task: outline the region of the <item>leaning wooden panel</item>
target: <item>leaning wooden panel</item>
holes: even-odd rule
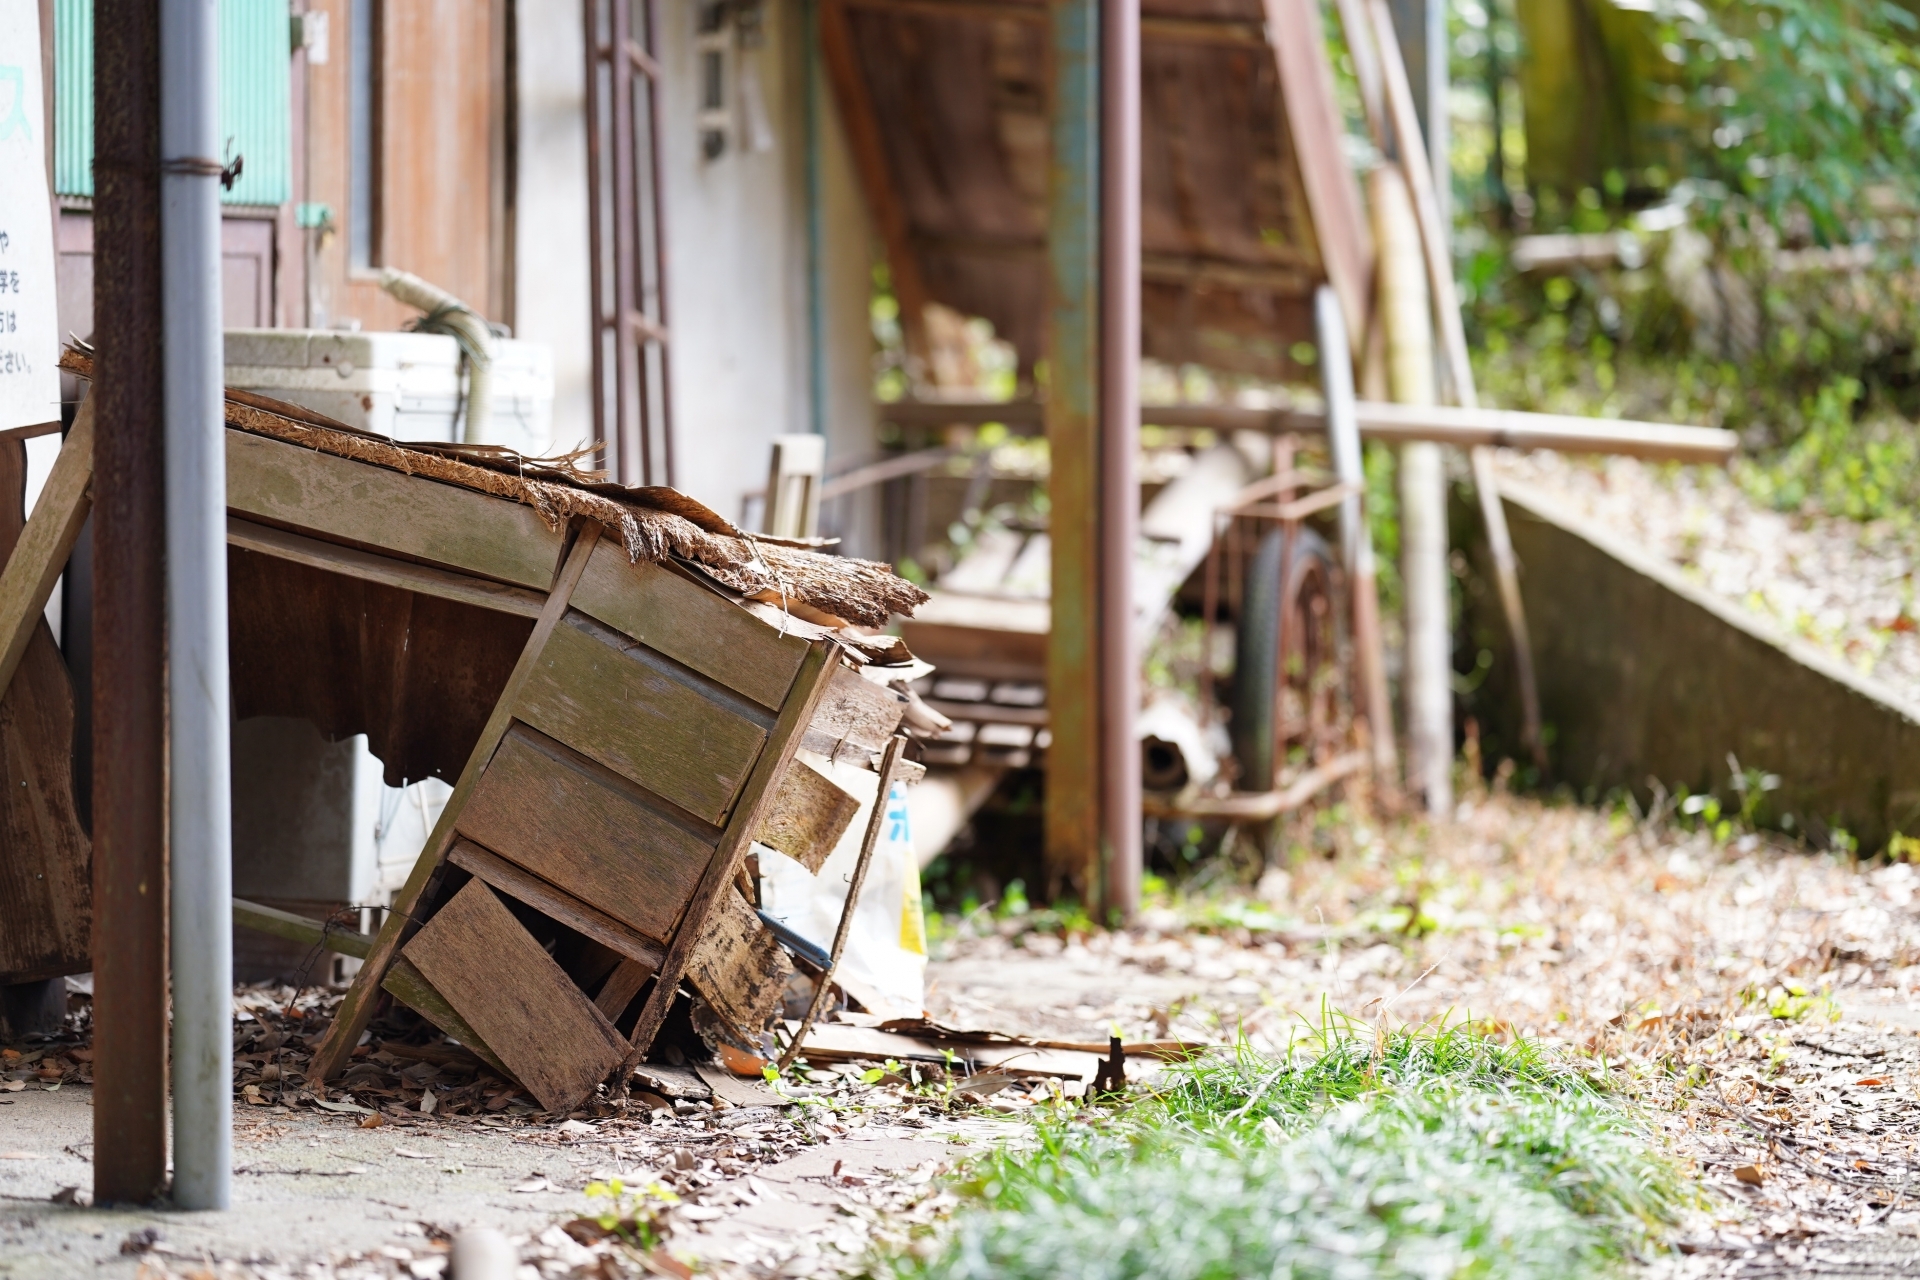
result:
[[[456,823],[461,834],[653,939],[667,940],[712,851],[719,832],[698,832],[689,821],[663,813],[661,804],[623,776],[518,723],[508,731]]]
[[[546,881],[467,839],[456,840],[447,860],[483,880],[500,893],[531,906],[550,919],[564,925],[622,957],[657,971],[663,954],[662,947],[590,904],[557,889]]]
[[[550,585],[562,546],[562,534],[548,527],[531,507],[450,485],[228,428],[227,435],[228,506],[231,512],[295,528],[310,535],[333,537],[539,591]]]
[[[724,819],[767,738],[767,713],[573,611],[554,630],[513,708],[514,717],[586,755],[700,819],[717,825]]]
[[[794,968],[775,938],[735,888],[723,890],[710,913],[687,970],[687,979],[719,1016],[742,1033],[750,1034],[763,1028],[779,1001]]]
[[[773,710],[783,702],[806,652],[806,642],[796,635],[784,634],[728,600],[661,565],[631,562],[617,545],[604,541],[594,554],[572,601],[575,608]]]
[[[470,881],[427,922],[402,953],[498,1058],[551,1113],[562,1114],[579,1105],[622,1060],[626,1046],[616,1030],[483,882]]]
[[[804,759],[796,759],[786,772],[766,814],[756,832],[756,841],[792,858],[816,875],[858,813],[861,802]]]
[[[520,1083],[467,1022],[452,1007],[403,954],[395,958],[382,985],[394,997],[423,1016],[463,1046],[471,1050],[503,1077],[516,1084]]]

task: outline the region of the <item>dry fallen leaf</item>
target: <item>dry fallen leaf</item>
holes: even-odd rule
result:
[[[385,1123],[385,1119],[380,1113],[374,1113],[359,1122],[359,1127],[368,1129],[381,1127]]]
[[[1740,1182],[1748,1185],[1759,1186],[1765,1182],[1765,1176],[1758,1166],[1749,1164],[1736,1168],[1733,1172],[1735,1178]]]
[[[1876,1087],[1883,1086],[1889,1083],[1887,1079],[1882,1077],[1871,1077],[1857,1080],[1856,1085],[1862,1087]]]

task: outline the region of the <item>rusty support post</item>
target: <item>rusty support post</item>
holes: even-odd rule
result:
[[[1139,908],[1142,868],[1141,827],[1141,756],[1136,734],[1141,657],[1135,650],[1134,602],[1131,589],[1139,513],[1139,488],[1136,473],[1140,414],[1138,384],[1141,315],[1140,16],[1137,0],[1102,0],[1100,21],[1101,179],[1100,495],[1099,500],[1101,623],[1100,651],[1103,862],[1101,917],[1131,920]]]
[[[1050,41],[1049,96],[1051,152],[1048,192],[1048,393],[1044,412],[1050,455],[1051,620],[1048,645],[1049,725],[1052,737],[1047,756],[1045,851],[1049,895],[1074,894],[1090,906],[1095,903],[1103,821],[1100,680],[1101,568],[1099,512],[1102,475],[1099,444],[1100,344],[1099,130],[1099,0],[1049,0]]]
[[[94,50],[95,194],[94,202],[96,335],[94,529],[93,839],[95,974],[94,1192],[96,1203],[148,1203],[164,1193],[166,1174],[166,978],[167,970],[163,667],[165,609],[162,289],[161,284],[159,6],[152,0],[95,0]]]

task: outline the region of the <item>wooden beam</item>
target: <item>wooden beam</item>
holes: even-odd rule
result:
[[[845,0],[821,0],[818,11],[818,36],[820,49],[866,200],[884,245],[904,335],[910,350],[924,351],[923,312],[930,299],[914,249],[908,217],[896,194],[882,134],[854,45]]]
[[[71,430],[14,549],[0,573],[0,693],[4,693],[19,666],[55,584],[63,570],[91,506],[94,421],[94,400],[90,397],[81,405]]]
[[[466,870],[499,891],[533,907],[554,920],[656,972],[663,954],[659,945],[614,918],[468,840],[457,840],[447,860]]]
[[[309,946],[322,946],[336,953],[364,960],[372,948],[374,938],[357,930],[331,929],[324,922],[234,897],[232,901],[233,920],[236,925]]]
[[[459,573],[386,557],[229,516],[226,535],[229,545],[330,572],[401,589],[523,617],[538,618],[546,600],[541,593]]]
[[[603,529],[597,522],[584,525],[555,578],[544,607],[457,784],[404,886],[398,891],[367,960],[349,988],[325,1037],[314,1053],[310,1070],[313,1078],[324,1081],[342,1069],[373,1013],[375,995],[414,923],[411,915],[452,844],[455,824],[511,722],[511,710],[532,673],[542,651],[565,611]]]

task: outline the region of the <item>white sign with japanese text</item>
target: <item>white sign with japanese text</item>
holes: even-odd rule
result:
[[[46,175],[46,142],[38,0],[0,0],[0,430],[52,421],[60,417],[58,366],[59,347],[52,214]]]

